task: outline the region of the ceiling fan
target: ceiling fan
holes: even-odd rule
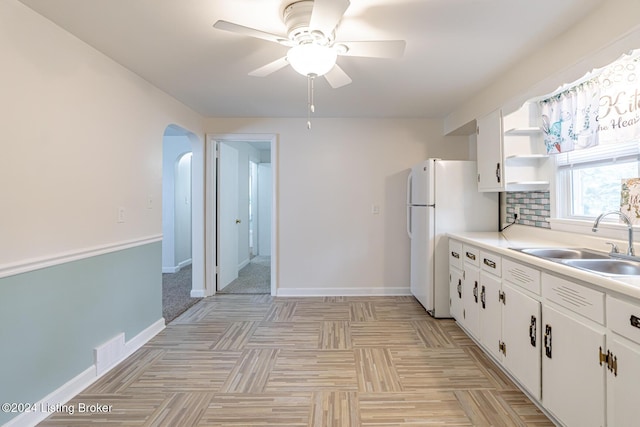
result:
[[[252,71],[248,75],[261,77],[269,75],[289,65],[296,71],[308,78],[308,114],[314,112],[313,95],[313,82],[316,77],[323,75],[331,87],[338,88],[351,83],[352,79],[336,64],[337,56],[346,56],[380,58],[399,58],[403,56],[406,42],[402,40],[362,41],[336,41],[336,28],[350,4],[350,0],[300,0],[287,5],[283,12],[283,22],[287,31],[287,36],[281,36],[222,20],[217,21],[213,26],[218,29],[236,33],[277,43],[289,48],[287,55]],[[307,125],[310,130],[311,124],[309,119]]]
[[[375,58],[400,58],[404,54],[405,40],[363,41],[336,41],[335,29],[350,4],[350,0],[303,0],[289,4],[284,8],[283,21],[287,30],[287,36],[280,36],[226,21],[220,20],[213,24],[215,28],[245,35],[277,43],[290,48],[286,56],[249,72],[253,76],[266,76],[290,64],[298,72],[306,76],[310,74],[314,77],[324,75],[329,84],[335,89],[353,82],[351,78],[335,63],[338,56],[370,57]]]

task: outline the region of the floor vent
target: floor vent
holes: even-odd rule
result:
[[[96,375],[99,376],[112,367],[122,359],[124,355],[125,336],[123,332],[94,349],[94,353],[96,369]]]

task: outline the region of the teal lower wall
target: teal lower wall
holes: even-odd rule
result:
[[[123,331],[127,342],[162,317],[161,241],[0,279],[0,403],[10,402],[35,403],[90,367],[93,363],[93,349]],[[0,412],[0,426],[17,415]]]

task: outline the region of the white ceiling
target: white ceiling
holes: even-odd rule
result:
[[[333,90],[322,77],[317,79],[315,95],[316,117],[443,117],[485,86],[516,62],[566,30],[605,0],[353,0],[336,32],[337,40],[407,40],[405,55],[400,59],[383,59],[339,57],[338,63],[354,81],[349,85]],[[281,18],[283,8],[292,1],[274,0],[20,0],[25,4],[203,115],[209,117],[306,117],[307,96],[307,79],[287,67],[267,77],[251,77],[246,73],[286,55],[287,48],[274,43],[213,29],[213,23],[221,19],[275,34],[286,34]]]

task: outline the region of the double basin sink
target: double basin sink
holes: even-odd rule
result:
[[[637,260],[622,259],[605,253],[581,248],[510,248],[520,252],[584,270],[603,275],[612,276],[625,276],[640,275],[640,258]]]

